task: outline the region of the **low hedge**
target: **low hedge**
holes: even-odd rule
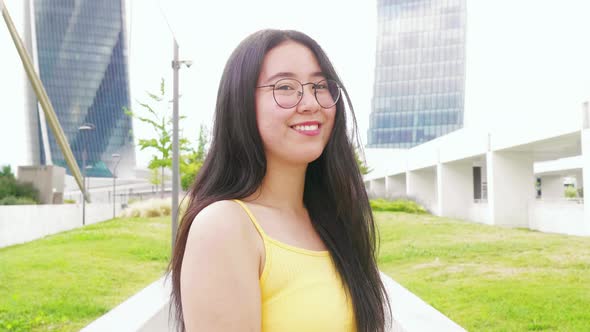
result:
[[[34,199],[29,197],[25,197],[5,196],[7,197],[0,198],[0,205],[35,205],[39,203]]]
[[[373,211],[403,212],[409,213],[420,214],[424,214],[429,212],[426,209],[417,203],[413,201],[406,199],[400,199],[392,201],[387,200],[383,199],[374,199],[370,200],[370,204]]]

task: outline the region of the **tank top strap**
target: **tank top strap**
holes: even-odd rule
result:
[[[249,218],[256,228],[259,233],[262,237],[263,239],[267,239],[267,237],[265,233],[253,214],[250,210],[246,205],[245,203],[240,200],[236,199],[232,200],[239,204],[249,217]]]

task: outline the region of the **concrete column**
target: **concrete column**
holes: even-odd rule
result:
[[[583,227],[585,235],[590,235],[590,170],[590,128],[584,128],[581,132],[581,136],[582,158],[583,162],[582,165],[582,177],[581,181],[584,194],[584,227]]]
[[[386,182],[385,178],[381,178],[377,179],[371,180],[371,191],[375,198],[384,198],[386,195]]]
[[[437,167],[437,183],[438,193],[437,215],[448,217],[463,219],[468,219],[470,206],[474,204],[473,167],[471,162],[462,161],[464,162],[439,163]]]
[[[565,195],[565,189],[563,183],[564,177],[560,175],[549,175],[547,176],[541,176],[541,194],[543,199],[549,199],[553,200],[558,199],[563,199]]]
[[[487,153],[488,199],[488,206],[490,210],[490,220],[492,224],[509,226],[514,227],[529,227],[528,216],[529,204],[531,204],[535,198],[535,180],[533,166],[533,160],[531,154],[526,152],[512,152],[492,151]]]
[[[430,167],[430,168],[406,172],[406,189],[408,197],[415,199],[418,203],[423,205],[426,208],[433,213],[435,213],[437,206],[437,192],[436,167]]]
[[[574,175],[575,181],[575,185],[576,189],[581,188],[583,187],[583,183],[582,172],[584,170],[578,170]]]
[[[488,180],[487,171],[488,173],[487,167],[487,163],[484,163],[481,167],[481,178],[482,182],[481,185],[482,189],[481,198],[486,201],[487,201],[488,195]]]
[[[407,196],[406,187],[406,175],[407,174],[404,173],[386,177],[386,198],[394,198],[403,197]]]
[[[366,180],[365,182],[364,180],[365,189],[367,193],[367,194],[370,198],[372,194],[371,193],[371,182],[370,180]]]

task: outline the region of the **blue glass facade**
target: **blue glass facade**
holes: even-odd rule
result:
[[[82,170],[84,149],[87,149],[87,175],[97,177],[110,177],[111,173],[107,165],[112,165],[111,155],[126,153],[122,158],[135,161],[134,153],[131,118],[124,114],[123,107],[129,107],[128,61],[126,39],[124,0],[33,0],[35,33],[38,66],[40,76],[76,159]],[[64,158],[50,128],[48,128],[48,137],[52,163],[67,168]],[[96,129],[86,132],[80,131],[79,127],[86,123],[92,123]],[[47,163],[47,155],[41,147],[41,164]],[[40,147],[43,138],[39,133]]]
[[[409,148],[461,128],[463,124],[465,68],[466,0],[378,0],[378,28],[374,90],[368,135],[368,147],[377,148]]]

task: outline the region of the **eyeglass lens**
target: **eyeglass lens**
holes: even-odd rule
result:
[[[302,98],[303,92],[303,86],[299,81],[292,79],[282,79],[277,82],[273,90],[274,98],[278,105],[284,108],[291,108],[297,105]],[[315,84],[314,89],[315,98],[320,106],[324,108],[329,108],[335,105],[340,96],[340,90],[336,81],[330,80],[323,80]]]

